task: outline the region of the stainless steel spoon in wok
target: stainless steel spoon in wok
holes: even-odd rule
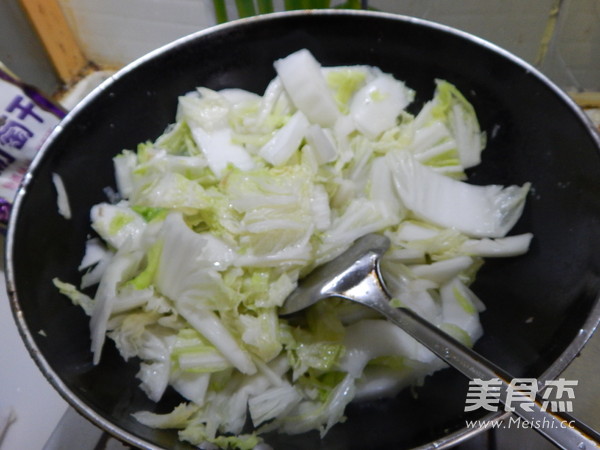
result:
[[[501,383],[499,394],[500,402],[505,403],[510,390],[515,390],[515,386],[510,386],[511,376],[479,354],[462,344],[407,308],[395,308],[389,305],[390,297],[381,276],[379,265],[380,258],[389,247],[389,240],[382,235],[370,234],[359,239],[343,254],[313,271],[306,277],[302,279],[298,287],[286,300],[280,311],[280,315],[288,315],[302,310],[321,300],[329,298],[341,298],[364,305],[376,311],[401,328],[447,363],[472,380],[486,380],[499,379]],[[514,413],[530,423],[543,423],[549,426],[533,428],[561,448],[586,450],[600,447],[600,435],[576,419],[566,414],[546,411],[540,399],[536,398],[535,402],[516,402]]]

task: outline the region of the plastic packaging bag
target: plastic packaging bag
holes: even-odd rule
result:
[[[18,80],[0,65],[0,232],[5,232],[11,209],[13,200],[22,179],[35,155],[42,146],[48,136],[65,114],[63,110],[48,99],[36,89]]]

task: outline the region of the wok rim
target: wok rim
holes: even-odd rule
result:
[[[591,120],[566,92],[535,67],[509,51],[485,39],[453,27],[432,21],[400,14],[363,10],[322,9],[277,12],[239,19],[209,27],[179,38],[148,53],[127,64],[104,81],[73,108],[52,131],[30,165],[15,196],[6,234],[4,255],[6,286],[10,305],[19,333],[30,355],[45,378],[67,403],[71,407],[93,424],[114,437],[126,443],[140,448],[156,450],[163,449],[116,425],[95,411],[82,400],[64,383],[45,358],[36,343],[32,332],[27,326],[16,289],[15,274],[13,263],[16,224],[20,210],[26,198],[30,184],[52,145],[65,126],[76,120],[80,110],[84,110],[93,100],[123,76],[135,70],[144,63],[203,37],[244,26],[248,23],[277,21],[287,17],[312,15],[321,16],[355,16],[408,23],[449,34],[490,50],[525,70],[548,88],[568,106],[572,112],[586,127],[600,154],[600,137]],[[600,292],[598,292],[585,321],[574,338],[567,347],[545,371],[537,377],[538,382],[556,378],[578,355],[600,324]],[[464,427],[426,444],[414,448],[419,449],[435,449],[452,447],[489,429],[485,426],[471,428]],[[488,414],[479,420],[487,423],[508,418],[512,413],[501,411]]]

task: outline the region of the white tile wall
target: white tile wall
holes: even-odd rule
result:
[[[531,63],[537,63],[542,70],[564,88],[583,90],[600,90],[600,0],[370,0],[369,5],[380,10],[423,18],[448,25],[471,33],[495,43]],[[87,55],[97,63],[110,66],[120,66],[152,50],[177,38],[214,24],[212,0],[69,0],[59,0]],[[553,34],[545,35],[553,7],[560,6]],[[544,36],[551,37],[544,59],[538,60]],[[227,0],[230,19],[235,17],[235,0]],[[275,9],[282,10],[283,0],[274,0]],[[342,0],[333,0],[332,4],[338,4]]]
[[[541,65],[541,69],[557,83],[562,86],[579,90],[590,89],[600,91],[600,0],[563,0],[561,10],[553,39],[545,61]]]
[[[212,3],[207,0],[61,0],[59,1],[72,28],[78,37],[83,50],[90,59],[100,65],[110,67],[123,65],[153,50],[178,38],[215,24]]]
[[[530,62],[534,61],[538,51],[540,40],[543,34],[549,12],[554,0],[537,0],[533,1],[513,0],[411,0],[407,1],[383,0],[371,0],[369,4],[386,11],[415,16],[454,27],[490,41],[514,53]]]

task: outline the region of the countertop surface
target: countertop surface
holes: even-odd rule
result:
[[[0,360],[2,365],[0,369],[0,416],[4,414],[12,414],[12,419],[0,440],[0,449],[5,450],[27,449],[31,450],[42,449],[52,432],[67,409],[67,404],[51,386],[38,369],[26,349],[15,324],[6,292],[3,264],[0,276]],[[3,252],[4,237],[0,238]]]

